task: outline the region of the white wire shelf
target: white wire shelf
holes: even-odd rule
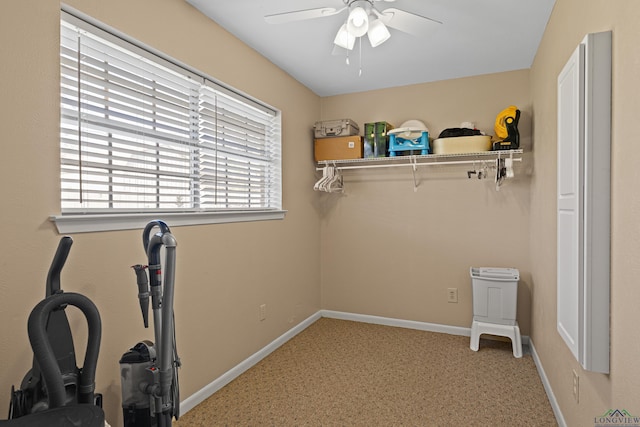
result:
[[[516,149],[514,150],[502,150],[471,153],[449,154],[411,155],[406,156],[367,158],[332,160],[317,161],[320,167],[316,170],[321,170],[325,166],[333,166],[338,170],[353,169],[376,168],[412,166],[412,167],[425,166],[467,164],[472,164],[484,161],[490,161],[500,159],[511,159],[515,162],[522,162],[523,149]]]
[[[418,189],[418,179],[416,175],[417,168],[423,166],[474,165],[474,171],[468,171],[467,175],[470,179],[469,173],[475,173],[475,167],[479,166],[495,169],[497,173],[496,184],[497,191],[505,178],[510,178],[514,177],[513,163],[522,161],[523,149],[503,150],[470,153],[448,154],[416,155],[376,158],[367,158],[319,161],[316,171],[323,170],[323,175],[314,186],[314,190],[333,192],[342,192],[343,179],[339,171],[351,169],[380,168],[388,168],[408,166],[412,168],[414,192]],[[486,177],[486,169],[483,177]]]

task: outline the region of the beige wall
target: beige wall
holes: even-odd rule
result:
[[[532,69],[320,99],[181,0],[127,2],[123,0],[71,0],[68,4],[283,111],[284,221],[172,228],[178,242],[176,311],[179,347],[184,365],[180,375],[183,397],[189,396],[320,308],[468,327],[471,319],[470,266],[511,266],[521,269],[518,316],[523,332],[531,336],[568,426],[593,425],[593,417],[615,407],[640,415],[640,391],[640,335],[636,305],[640,298],[638,253],[640,196],[634,187],[640,176],[637,166],[640,152],[635,146],[640,66],[638,49],[640,5],[636,0],[600,1],[558,0]],[[58,51],[59,1],[9,0],[0,19],[2,148],[0,187],[4,209],[0,229],[3,240],[0,252],[0,403],[8,402],[10,385],[19,383],[32,362],[25,325],[29,311],[42,298],[48,266],[59,238],[47,216],[59,212],[58,181]],[[555,239],[556,77],[571,52],[587,32],[614,31],[612,194],[612,325],[611,376],[583,372],[556,332]],[[345,195],[316,194],[310,191],[314,181],[309,129],[315,120],[349,117],[360,123],[385,120],[397,125],[411,118],[425,121],[433,136],[466,120],[491,133],[496,113],[511,103],[523,110],[520,128],[526,161],[516,167],[516,177],[496,192],[489,180],[466,179],[466,167],[419,168],[415,193],[410,168],[345,172]],[[120,387],[117,361],[122,353],[149,333],[141,327],[130,264],[144,262],[139,231],[78,234],[63,274],[63,289],[87,294],[98,305],[105,325],[97,379],[98,391],[104,394],[108,419],[116,427],[120,421]],[[572,369],[580,374],[580,404],[572,401]],[[459,287],[459,304],[446,303],[446,287]],[[267,322],[256,320],[260,303],[269,304]]]
[[[508,181],[496,192],[493,179],[468,179],[466,172],[474,165],[426,167],[417,170],[418,187],[415,193],[411,168],[345,171],[345,195],[322,195],[320,205],[322,209],[322,307],[328,309],[470,328],[472,317],[472,292],[469,271],[470,266],[514,267],[520,269],[522,277],[519,293],[518,318],[523,333],[528,335],[531,299],[528,244],[529,238],[529,166],[526,162],[516,167],[516,178]],[[437,137],[442,130],[469,121],[488,134],[492,134],[496,115],[509,105],[516,105],[523,111],[519,126],[522,147],[530,148],[531,116],[528,70],[517,71],[324,98],[321,103],[323,119],[350,117],[363,129],[365,122],[386,121],[397,127],[408,119],[419,119],[427,125],[432,137]],[[447,302],[448,287],[458,288],[459,300],[457,304]]]
[[[593,418],[611,408],[626,409],[633,415],[640,415],[640,344],[639,313],[640,289],[638,285],[640,228],[638,224],[640,197],[637,186],[640,175],[637,167],[640,155],[637,143],[637,127],[640,104],[639,98],[640,52],[638,48],[640,33],[637,23],[640,16],[640,3],[635,0],[606,1],[558,0],[531,70],[531,89],[534,113],[534,170],[531,189],[531,267],[534,292],[532,316],[532,338],[568,426],[593,426]],[[571,54],[587,33],[613,30],[612,216],[611,289],[611,375],[605,375],[586,372],[581,369],[556,331],[556,133],[557,127],[556,88],[557,76]],[[572,395],[572,369],[580,375],[579,403],[575,402]]]
[[[182,1],[71,0],[69,5],[283,111],[283,203],[288,212],[283,221],[171,228],[177,240],[176,313],[178,345],[184,366],[180,373],[183,399],[188,397],[313,313],[320,309],[320,263],[319,220],[312,188],[314,179],[309,130],[321,113],[317,96]],[[0,185],[3,212],[0,224],[0,356],[0,406],[8,405],[10,385],[19,383],[30,366],[32,358],[26,328],[28,313],[44,295],[45,276],[60,237],[47,217],[59,212],[59,1],[8,0],[0,17],[1,95],[0,102],[2,162]],[[140,230],[73,235],[74,243],[63,273],[63,290],[84,293],[96,303],[103,319],[103,333],[97,380],[98,392],[103,393],[108,420],[116,427],[121,423],[119,357],[140,339],[152,339],[152,333],[143,329],[138,306],[135,279],[129,265],[145,261]],[[264,302],[268,307],[268,318],[263,322],[258,321],[258,306]]]

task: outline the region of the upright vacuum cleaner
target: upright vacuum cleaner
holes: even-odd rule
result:
[[[32,369],[27,372],[18,390],[12,387],[8,421],[0,421],[0,426],[48,426],[76,425],[104,427],[104,414],[102,410],[102,396],[95,393],[95,376],[101,337],[101,321],[97,308],[87,297],[76,293],[64,293],[60,286],[60,274],[68,255],[73,242],[71,237],[65,236],[60,241],[47,277],[45,299],[35,306],[28,319],[28,335],[34,355]],[[88,330],[87,343],[83,367],[77,367],[74,345],[69,323],[65,311],[68,306],[76,306],[86,318]]]
[[[147,340],[138,343],[121,357],[120,362],[124,427],[171,427],[173,418],[179,419],[179,395],[178,370],[180,363],[176,347],[174,316],[173,308],[176,250],[176,241],[169,228],[163,221],[156,220],[148,223],[143,232],[143,246],[148,258],[148,265],[132,265],[137,278],[138,295],[145,328],[148,327],[148,308],[150,295],[153,314],[155,343]],[[164,265],[161,260],[161,251],[164,247]]]

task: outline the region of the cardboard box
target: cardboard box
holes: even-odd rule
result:
[[[362,137],[357,135],[340,137],[330,138],[319,138],[314,140],[314,152],[316,161],[329,160],[355,159],[363,157],[363,144]]]
[[[394,128],[392,125],[386,122],[376,122],[374,123],[365,123],[364,148],[364,157],[386,157],[387,155],[389,139],[388,131]]]

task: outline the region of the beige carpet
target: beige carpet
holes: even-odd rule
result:
[[[203,426],[556,426],[556,421],[531,355],[526,353],[519,360],[513,357],[510,342],[481,339],[479,352],[470,351],[468,337],[324,318],[323,317],[174,423],[176,427]]]

